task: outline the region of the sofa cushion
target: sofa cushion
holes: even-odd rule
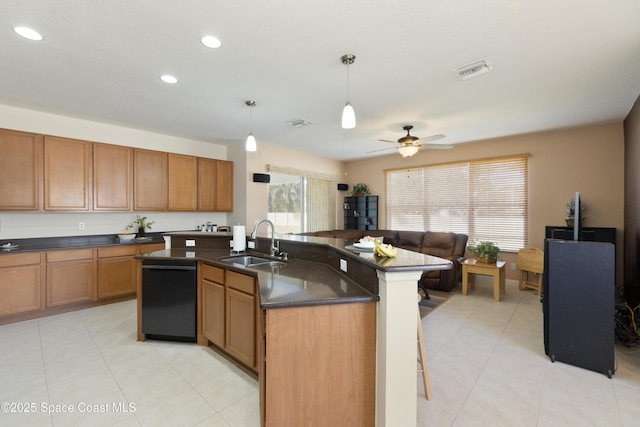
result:
[[[424,234],[424,238],[422,245],[421,252],[431,255],[443,258],[448,258],[454,255],[454,251],[456,243],[456,234],[449,232],[438,232],[426,231]]]
[[[411,231],[399,230],[398,233],[398,240],[396,244],[399,247],[417,252],[421,252],[422,245],[424,234],[424,232],[420,231]]]

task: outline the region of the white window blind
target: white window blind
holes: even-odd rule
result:
[[[492,241],[503,251],[515,251],[527,245],[528,192],[527,183],[527,156],[505,158],[473,161],[450,164],[427,166],[401,170],[386,171],[386,229],[433,231],[447,231],[468,234],[470,246],[480,241]]]

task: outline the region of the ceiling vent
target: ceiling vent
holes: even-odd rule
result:
[[[457,68],[454,72],[456,73],[461,80],[467,80],[487,73],[494,68],[486,61],[482,60],[462,67]]]
[[[298,119],[290,122],[289,121],[289,125],[295,128],[298,128],[306,126],[312,124],[312,123],[303,119]]]

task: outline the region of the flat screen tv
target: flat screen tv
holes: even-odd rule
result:
[[[574,196],[574,219],[573,240],[576,241],[582,240],[581,239],[582,221],[580,199],[580,193],[576,192]]]

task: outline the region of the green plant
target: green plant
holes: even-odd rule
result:
[[[572,198],[567,202],[566,207],[566,214],[567,214],[565,219],[568,223],[573,221],[575,217],[575,200]],[[582,202],[580,204],[580,217],[583,221],[587,219],[582,216],[586,210],[586,206],[587,205]]]
[[[137,230],[141,229],[143,230],[152,228],[151,226],[156,222],[154,221],[148,221],[146,216],[142,217],[140,215],[136,215],[136,218],[130,223],[126,226],[126,229],[133,229]]]
[[[482,241],[473,246],[469,247],[470,252],[479,260],[485,262],[496,262],[498,254],[500,250],[493,242],[486,241]]]
[[[353,196],[367,196],[371,194],[369,188],[366,184],[362,183],[358,183],[353,186],[352,195]]]

